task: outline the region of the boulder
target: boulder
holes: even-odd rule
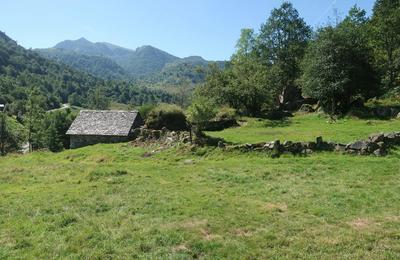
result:
[[[368,154],[372,153],[376,150],[380,148],[378,144],[374,142],[370,142],[367,144],[367,148],[366,151]]]
[[[381,157],[386,155],[386,150],[382,148],[380,148],[376,150],[373,152],[373,156],[374,155],[378,157]]]
[[[368,142],[364,141],[356,141],[356,142],[348,144],[346,148],[352,150],[360,151],[361,150],[366,150],[368,146]]]
[[[309,149],[314,150],[316,149],[316,143],[314,142],[301,142],[301,144],[305,149]]]
[[[334,148],[335,151],[340,152],[345,152],[346,150],[346,146],[345,144],[337,143]]]
[[[385,137],[384,133],[379,133],[377,134],[373,134],[369,136],[369,140],[372,142],[378,143],[379,142],[383,142],[385,138]]]
[[[396,117],[398,119],[400,119],[400,112],[399,112]]]
[[[301,112],[310,113],[315,112],[315,108],[314,110],[313,105],[309,104],[305,104],[301,105],[301,106],[299,110]]]

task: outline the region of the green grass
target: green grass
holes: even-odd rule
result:
[[[98,145],[56,154],[40,152],[24,156],[10,156],[0,159],[0,258],[91,258],[189,258],[193,257],[243,259],[260,258],[279,258],[330,259],[334,258],[365,259],[400,258],[400,151],[394,151],[390,156],[382,158],[351,156],[328,153],[315,154],[308,157],[284,156],[278,159],[272,159],[261,153],[230,153],[203,148],[194,151],[175,148],[147,157],[142,156],[147,150],[120,144],[110,145]]]
[[[329,120],[324,116],[316,114],[295,115],[297,116],[281,121],[274,121],[263,119],[245,118],[245,122],[243,126],[235,128],[231,128],[217,132],[207,132],[210,136],[224,138],[227,142],[238,143],[252,143],[272,141],[278,139],[282,141],[286,140],[295,141],[314,141],[317,136],[321,136],[326,140],[347,143],[356,140],[367,138],[370,134],[380,132],[400,131],[400,119],[386,120],[366,120],[354,118],[345,118],[337,120],[335,123],[329,123]]]

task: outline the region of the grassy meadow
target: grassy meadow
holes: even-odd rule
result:
[[[124,144],[102,144],[59,153],[39,152],[27,155],[10,155],[0,159],[0,258],[87,258],[91,259],[106,258],[227,258],[234,259],[277,258],[330,259],[335,258],[400,259],[400,150],[394,150],[389,156],[381,158],[344,155],[333,153],[318,153],[305,157],[284,156],[274,160],[262,153],[225,152],[219,149],[179,147],[167,149],[149,156],[154,147],[142,148]],[[313,115],[291,118],[289,125],[274,126],[275,130],[261,127],[269,122],[249,119],[246,126],[214,133],[236,142],[247,142],[278,138],[303,140],[319,134],[345,141],[365,136],[372,132],[399,129],[399,121],[374,121],[370,124],[360,120],[339,121],[337,125],[328,124]],[[304,133],[302,120],[319,127]],[[234,131],[244,139],[236,141]],[[341,129],[335,137],[335,129]]]
[[[224,138],[226,141],[234,143],[252,143],[272,141],[278,139],[282,141],[286,140],[295,141],[314,141],[317,136],[322,136],[327,141],[333,141],[346,143],[357,140],[363,139],[367,139],[370,134],[382,132],[400,131],[400,119],[384,120],[378,120],[374,119],[368,120],[351,117],[342,118],[333,123],[323,114],[312,113],[310,114],[299,114],[293,117],[281,121],[251,118],[244,118],[241,127],[231,128],[216,132],[208,132],[209,136]]]

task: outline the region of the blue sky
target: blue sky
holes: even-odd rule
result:
[[[50,47],[63,40],[84,37],[93,42],[101,41],[113,43],[125,47],[133,49],[142,45],[151,45],[180,57],[192,55],[199,55],[211,60],[219,60],[228,59],[234,51],[235,44],[240,34],[241,28],[253,28],[257,30],[267,18],[271,10],[281,4],[283,0],[109,0],[34,0],[2,0],[0,12],[0,30],[5,32],[25,48],[41,48]],[[291,1],[308,24],[314,27],[320,26],[327,22],[329,17],[333,17],[333,10],[337,9],[341,17],[345,16],[350,7],[355,4],[364,9],[370,14],[375,0],[294,0]]]

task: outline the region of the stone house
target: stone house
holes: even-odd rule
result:
[[[70,136],[70,148],[76,148],[99,143],[110,143],[125,142],[133,139],[133,130],[143,125],[144,122],[138,111],[118,111],[112,110],[108,111],[90,110],[82,110],[71,125],[66,134]]]

